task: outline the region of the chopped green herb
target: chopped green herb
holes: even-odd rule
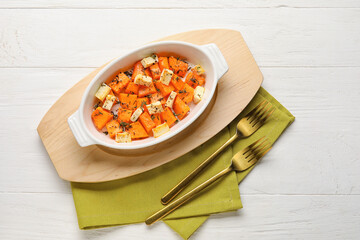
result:
[[[195,78],[191,78],[190,81],[194,82],[192,83],[197,83],[197,80]]]
[[[131,69],[129,70],[124,72],[124,74],[130,78],[132,77],[133,70]]]
[[[100,102],[99,102],[94,105],[94,109],[96,109],[100,106]]]
[[[103,115],[103,113],[99,111],[99,112],[96,113],[95,116]]]
[[[131,127],[132,126],[128,123],[124,122],[120,122],[120,128],[121,126],[124,131],[130,129]]]
[[[124,122],[120,122],[120,126],[121,126],[125,127],[131,124]]]

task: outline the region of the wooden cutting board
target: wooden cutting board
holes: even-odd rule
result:
[[[42,119],[37,129],[45,147],[60,177],[65,180],[76,182],[101,182],[128,177],[149,170],[166,163],[192,150],[212,137],[232,121],[246,106],[254,96],[262,83],[263,77],[252,55],[240,33],[234,30],[216,29],[210,29],[186,32],[166,37],[159,40],[176,40],[189,42],[200,45],[211,43],[217,44],[228,63],[230,69],[219,82],[217,92],[213,100],[201,117],[179,135],[149,150],[130,152],[124,152],[120,154],[112,154],[97,146],[91,146],[83,148],[78,145],[67,123],[68,117],[78,109],[83,93],[90,82],[102,67],[97,69],[81,80],[63,95],[50,109]]]

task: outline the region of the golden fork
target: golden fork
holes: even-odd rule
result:
[[[198,195],[201,191],[209,186],[220,178],[233,170],[238,171],[242,171],[246,170],[258,162],[271,148],[271,144],[268,140],[263,137],[250,145],[233,156],[232,160],[231,165],[212,177],[195,188],[186,194],[163,208],[145,220],[146,225],[150,225],[160,220],[192,198]]]
[[[243,118],[238,122],[237,126],[237,130],[235,134],[216,151],[210,156],[188,175],[168,192],[161,198],[161,203],[165,205],[167,204],[187,186],[192,180],[216,158],[219,153],[223,151],[226,147],[233,143],[236,139],[249,137],[251,135],[260,128],[271,115],[275,110],[268,101],[264,100],[251,111]]]

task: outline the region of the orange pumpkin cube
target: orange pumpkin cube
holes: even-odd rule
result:
[[[152,76],[153,79],[158,80],[160,79],[160,76],[162,71],[161,71],[158,63],[153,64],[151,67],[150,65],[150,69]]]
[[[125,93],[131,94],[138,95],[139,87],[140,86],[134,83],[135,82],[130,82],[127,86],[125,90]]]
[[[186,77],[186,81],[185,82],[190,86],[195,89],[197,86],[201,86],[205,84],[205,78],[203,76],[199,75],[194,71],[190,71]]]
[[[172,56],[170,57],[169,58],[169,62],[170,68],[173,72],[181,77],[183,77],[185,76],[188,69],[188,64],[185,62],[179,59]]]
[[[168,86],[164,84],[159,81],[156,81],[155,84],[157,89],[159,89],[159,90],[164,97],[168,96],[173,90],[174,92],[174,87],[172,85],[168,85]]]
[[[156,126],[158,126],[162,124],[160,113],[156,113],[158,114],[153,114],[151,115],[151,119],[152,119]]]
[[[117,121],[120,123],[124,122],[126,123],[130,123],[130,119],[132,115],[132,111],[127,109],[119,109],[118,112],[118,116]]]
[[[187,84],[185,82],[183,89],[180,90],[176,93],[178,93],[178,97],[182,100],[187,104],[189,104],[193,99],[194,93],[194,89]]]
[[[133,82],[135,78],[138,74],[142,74],[144,75],[145,73],[143,65],[142,66],[141,61],[139,61],[135,63],[132,76],[131,78]]]
[[[123,72],[121,72],[108,84],[111,89],[117,94],[118,94],[129,84],[130,80]]]
[[[169,107],[166,107],[164,111],[160,113],[162,121],[162,122],[166,122],[170,128],[177,120],[176,118]]]
[[[97,107],[96,110],[93,111],[91,115],[93,122],[96,128],[99,130],[103,129],[108,122],[113,119],[113,115],[109,112],[105,110],[100,107]]]
[[[122,93],[119,94],[119,99],[121,107],[129,110],[133,110],[136,109],[137,103],[137,95]]]
[[[144,108],[145,106],[146,105],[150,103],[150,102],[149,98],[143,97],[145,98],[137,98],[137,108],[141,107]]]
[[[148,87],[144,86],[140,86],[139,89],[138,96],[140,97],[144,97],[151,94],[156,93],[156,89],[153,83],[150,83],[152,84]]]
[[[108,134],[111,138],[115,138],[116,133],[120,133],[122,132],[122,128],[121,130],[120,125],[118,121],[116,120],[113,120],[109,121],[106,125],[106,127]]]
[[[176,97],[173,105],[173,109],[177,116],[179,120],[182,120],[187,114],[190,110],[189,106],[182,101],[177,95]]]
[[[140,115],[139,120],[142,125],[148,134],[150,134],[151,133],[153,128],[157,126],[156,125],[152,119],[148,112],[145,112]]]
[[[153,103],[159,101],[162,103],[160,104],[164,104],[166,103],[166,99],[164,97],[160,92],[157,92],[150,95],[150,102]]]
[[[171,84],[173,85],[176,90],[180,90],[183,89],[185,83],[184,82],[180,77],[175,74],[174,74],[171,80]]]
[[[130,133],[131,137],[131,139],[138,139],[145,138],[149,136],[148,134],[142,125],[139,121],[135,121],[137,122],[132,123],[129,128],[128,131]]]
[[[163,69],[170,69],[169,62],[168,63],[168,58],[166,57],[158,57],[158,61],[160,62],[158,62],[160,70],[161,70],[162,73]]]

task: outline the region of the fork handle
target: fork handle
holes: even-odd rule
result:
[[[230,166],[209,179],[186,194],[175,201],[166,206],[146,219],[145,222],[148,226],[162,219],[176,209],[192,198],[196,196],[203,190],[209,186],[220,178],[233,170],[232,166]]]
[[[234,135],[218,149],[203,162],[195,169],[182,180],[167,193],[161,198],[161,203],[165,205],[168,203],[184,189],[195,177],[213,161],[217,156],[221,152],[238,138],[238,133]]]

